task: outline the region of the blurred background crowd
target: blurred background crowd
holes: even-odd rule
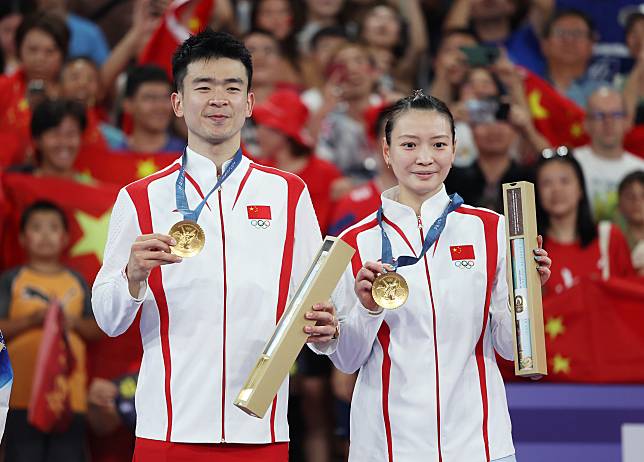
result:
[[[396,100],[420,88],[446,102],[456,118],[456,159],[446,182],[448,192],[458,192],[468,204],[503,212],[501,183],[525,180],[535,183],[539,230],[553,261],[553,275],[543,290],[551,381],[586,383],[644,383],[644,333],[636,327],[644,318],[644,4],[627,0],[210,0],[0,0],[0,270],[0,329],[4,332],[15,375],[5,439],[6,460],[39,460],[46,451],[82,451],[90,461],[130,461],[133,442],[133,399],[141,347],[136,325],[118,339],[105,338],[92,319],[89,289],[102,260],[110,212],[119,188],[175,161],[186,144],[186,127],[172,113],[170,59],[175,47],[191,33],[209,25],[241,37],[253,56],[256,110],[242,131],[243,149],[252,160],[298,174],[308,186],[323,234],[337,235],[378,208],[381,193],[396,181],[382,161],[383,112]],[[347,454],[349,405],[355,379],[305,349],[291,373],[291,461],[325,462],[344,459]],[[65,352],[69,398],[58,405],[67,420],[34,418],[36,380],[57,356],[46,357],[39,347],[46,339],[52,305],[59,310],[68,341],[58,352]],[[35,447],[33,459],[14,459],[15,447]],[[590,342],[606,354],[583,355]],[[600,312],[605,323],[587,321]]]

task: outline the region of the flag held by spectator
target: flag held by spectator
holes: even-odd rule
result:
[[[4,339],[2,334],[0,331],[0,440],[4,432],[9,405],[9,401],[13,379],[13,373]]]
[[[209,24],[211,13],[214,7],[214,0],[173,0],[167,7],[162,19],[143,50],[139,58],[139,63],[156,65],[166,70],[168,76],[172,79],[172,56],[177,47],[191,35],[203,29]]]
[[[171,164],[181,156],[182,152],[175,152],[154,154],[126,151],[116,153],[103,152],[96,156],[96,152],[81,152],[75,163],[75,169],[85,177],[122,187],[132,182],[150,175]]]
[[[73,415],[71,410],[69,379],[75,367],[75,360],[72,354],[64,328],[64,317],[62,307],[58,301],[51,301],[45,318],[42,339],[37,356],[33,387],[28,410],[28,422],[41,431],[47,433],[65,431],[69,425]]]
[[[118,192],[118,187],[104,184],[88,185],[65,179],[41,177],[14,173],[3,175],[2,183],[5,200],[5,210],[2,225],[2,246],[0,252],[0,266],[6,269],[24,263],[24,252],[18,241],[20,230],[20,217],[25,208],[38,200],[48,200],[58,205],[64,210],[69,221],[69,229],[70,245],[64,259],[65,264],[80,272],[90,284],[101,266],[111,210]]]
[[[583,126],[585,112],[572,101],[561,95],[547,82],[526,69],[520,68],[524,78],[524,90],[535,127],[553,146],[564,145],[572,147],[577,147],[588,143],[588,137],[584,131]]]
[[[582,278],[578,283],[561,293],[544,298],[543,303],[544,319],[549,372],[542,380],[550,382],[591,383],[644,383],[644,333],[641,328],[644,323],[644,284],[636,278],[631,279],[613,278],[603,281],[598,279]],[[516,380],[511,362],[501,360],[499,364],[506,380]]]

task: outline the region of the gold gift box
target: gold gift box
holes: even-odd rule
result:
[[[290,301],[275,330],[233,404],[254,417],[263,418],[279,389],[284,381],[308,337],[303,327],[314,325],[315,321],[305,319],[305,314],[314,304],[328,300],[354,254],[354,249],[343,241],[333,237],[326,237],[307,273],[295,294]]]
[[[534,257],[533,250],[537,245],[537,229],[534,185],[529,182],[520,182],[503,184],[504,213],[506,222],[507,262],[507,274],[510,306],[514,321],[513,325],[515,352],[515,375],[525,377],[539,377],[547,374],[547,359],[546,354],[540,277]]]

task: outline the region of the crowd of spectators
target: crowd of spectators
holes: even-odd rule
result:
[[[636,1],[528,0],[136,0],[84,2],[71,0],[3,0],[0,4],[0,161],[2,190],[9,175],[62,179],[60,185],[98,182],[77,166],[80,157],[107,170],[118,168],[108,161],[120,157],[180,155],[186,143],[186,125],[173,114],[170,98],[173,86],[165,66],[145,58],[150,41],[167,25],[192,31],[204,7],[208,26],[240,36],[253,56],[255,111],[241,133],[244,151],[256,162],[299,174],[309,188],[322,233],[336,235],[377,210],[381,192],[396,182],[382,161],[383,115],[388,106],[418,87],[446,102],[455,116],[457,156],[446,182],[448,192],[458,192],[468,204],[503,212],[502,183],[526,180],[536,184],[538,227],[553,261],[552,276],[543,293],[560,293],[583,277],[644,276],[644,5]],[[19,242],[26,256],[19,268],[4,267],[0,285],[0,322],[12,359],[19,362],[5,438],[6,461],[39,460],[48,451],[60,460],[129,461],[132,432],[116,402],[128,401],[117,381],[137,370],[135,353],[129,366],[108,376],[81,371],[75,379],[72,403],[75,419],[66,434],[45,434],[28,426],[26,411],[37,350],[49,296],[65,300],[66,324],[81,369],[92,343],[102,341],[91,316],[87,291],[92,276],[77,274],[63,264],[69,237],[68,216],[55,201],[40,201],[20,211]],[[329,361],[306,351],[297,362],[292,381],[291,459],[324,462],[346,458],[348,439],[348,410],[355,377],[335,371]],[[6,232],[12,195],[0,192],[2,227]],[[88,362],[109,362],[111,358],[94,354]],[[39,289],[42,295],[25,292],[25,287]],[[186,4],[170,17],[176,3]]]

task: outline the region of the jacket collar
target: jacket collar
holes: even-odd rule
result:
[[[187,166],[186,171],[199,185],[205,194],[217,183],[217,169],[215,164],[211,159],[200,154],[188,147],[186,147]],[[236,184],[240,183],[243,176],[250,165],[250,161],[247,157],[243,156],[240,164],[222,186],[222,190],[226,190],[226,184]],[[228,161],[224,162],[222,172],[229,165],[232,160],[232,156]],[[177,161],[181,163],[181,158]]]
[[[381,196],[384,216],[389,220],[399,225],[404,229],[410,226],[418,226],[418,217],[415,211],[410,207],[398,202],[399,192],[399,186],[396,186],[383,192]],[[422,221],[423,229],[426,233],[429,228],[443,212],[447,206],[450,199],[443,184],[441,189],[435,194],[422,203],[420,217]]]

